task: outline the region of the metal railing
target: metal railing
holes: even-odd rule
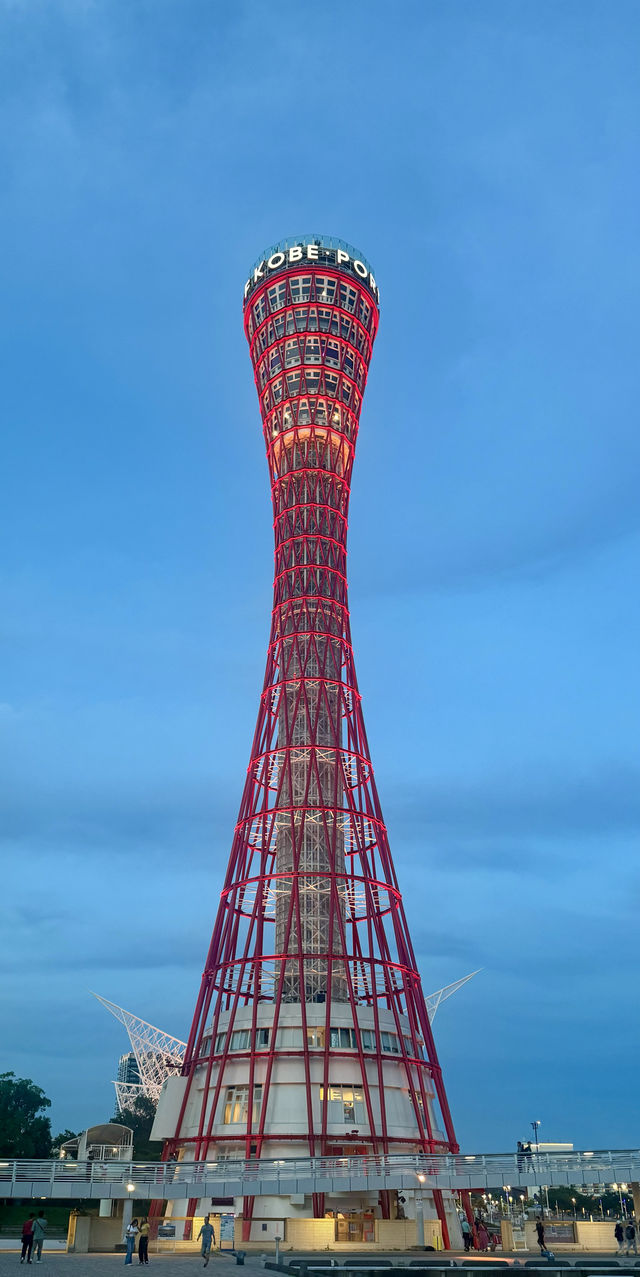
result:
[[[134,1191],[137,1196],[199,1196],[199,1191],[223,1185],[236,1195],[273,1191],[291,1192],[293,1182],[299,1190],[304,1184],[310,1192],[316,1183],[343,1181],[365,1180],[406,1187],[470,1187],[601,1184],[619,1181],[640,1182],[640,1150],[608,1150],[588,1152],[521,1154],[458,1154],[410,1155],[402,1154],[284,1159],[251,1159],[198,1162],[174,1161],[149,1163],[110,1161],[74,1161],[69,1159],[0,1161],[0,1196],[22,1196],[21,1187],[37,1184],[40,1196],[63,1196],[65,1187],[79,1197],[78,1189],[87,1186],[87,1196],[126,1196]]]

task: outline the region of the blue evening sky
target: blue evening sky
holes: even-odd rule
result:
[[[316,229],[353,241],[372,261],[381,289],[382,319],[363,411],[351,509],[350,593],[359,676],[376,775],[427,992],[482,966],[482,972],[437,1014],[435,1032],[459,1139],[466,1149],[510,1149],[539,1117],[542,1136],[588,1148],[637,1144],[638,961],[640,436],[638,432],[640,9],[635,0],[322,0],[314,6],[283,0],[0,0],[0,182],[2,406],[2,901],[2,1067],[34,1078],[54,1100],[54,1127],[78,1127],[111,1114],[114,1060],[127,1047],[123,1032],[87,994],[92,988],[180,1036],[187,1035],[246,768],[264,666],[271,594],[271,512],[257,401],[242,327],[241,294],[248,267],[263,247],[287,234]]]

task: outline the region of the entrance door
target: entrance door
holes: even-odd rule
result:
[[[348,1242],[359,1243],[363,1242],[363,1219],[362,1215],[353,1214],[346,1217],[338,1217],[336,1223],[336,1240],[339,1242]]]

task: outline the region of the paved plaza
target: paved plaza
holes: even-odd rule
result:
[[[102,1277],[121,1272],[125,1267],[123,1254],[67,1254],[63,1252],[44,1252],[41,1265],[33,1264],[34,1270],[46,1277]],[[244,1273],[246,1277],[266,1277],[273,1271],[265,1268],[262,1259],[256,1255],[247,1255],[243,1269],[238,1269],[233,1255],[213,1253],[206,1273],[215,1277],[230,1277]],[[204,1268],[202,1258],[195,1252],[176,1254],[151,1255],[149,1267],[160,1270],[161,1277],[184,1277],[189,1273],[201,1273]],[[618,1257],[612,1252],[602,1253],[564,1252],[561,1259],[574,1263],[597,1266],[598,1260],[610,1262],[613,1258],[619,1258],[621,1271],[625,1269],[628,1261],[640,1276],[640,1263],[636,1263],[636,1257]],[[0,1277],[14,1277],[20,1264],[18,1251],[0,1251]],[[417,1259],[415,1250],[405,1254],[396,1251],[392,1254],[371,1256],[371,1264],[374,1268],[376,1260],[389,1258],[396,1267]],[[514,1255],[500,1255],[499,1259],[506,1259],[519,1268],[526,1259],[535,1258],[530,1252],[519,1252]],[[136,1255],[133,1264],[126,1267],[133,1277],[140,1267]],[[345,1261],[345,1255],[334,1256],[340,1265],[335,1271],[338,1277]],[[446,1258],[463,1259],[462,1253],[448,1252]],[[317,1252],[307,1257],[318,1262],[319,1256]],[[615,1268],[606,1276],[615,1277]],[[491,1260],[488,1256],[486,1261],[490,1266]],[[394,1270],[387,1270],[391,1277]],[[379,1276],[384,1277],[384,1269]]]
[[[129,1272],[132,1276],[142,1268],[135,1256],[133,1265],[125,1267],[123,1254],[71,1254],[44,1251],[42,1263],[33,1262],[34,1277],[36,1273],[51,1277],[84,1277],[89,1274],[93,1277],[106,1277],[110,1274]],[[156,1268],[168,1277],[185,1277],[189,1273],[200,1273],[204,1271],[203,1259],[194,1252],[189,1254],[150,1256],[149,1269]],[[221,1277],[243,1272],[249,1277],[265,1276],[269,1272],[258,1259],[248,1257],[242,1270],[237,1267],[232,1257],[212,1255],[206,1272]],[[19,1252],[4,1251],[0,1252],[0,1277],[16,1277],[16,1270],[28,1272],[28,1265],[20,1265]]]

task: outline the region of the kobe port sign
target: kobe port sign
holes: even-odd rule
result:
[[[245,300],[251,291],[272,273],[289,266],[294,266],[299,263],[323,263],[341,268],[345,268],[365,282],[375,297],[379,300],[379,291],[374,278],[367,265],[360,260],[351,256],[345,249],[325,247],[316,243],[294,245],[287,249],[274,251],[268,259],[264,259],[257,265],[245,284],[244,293]]]

